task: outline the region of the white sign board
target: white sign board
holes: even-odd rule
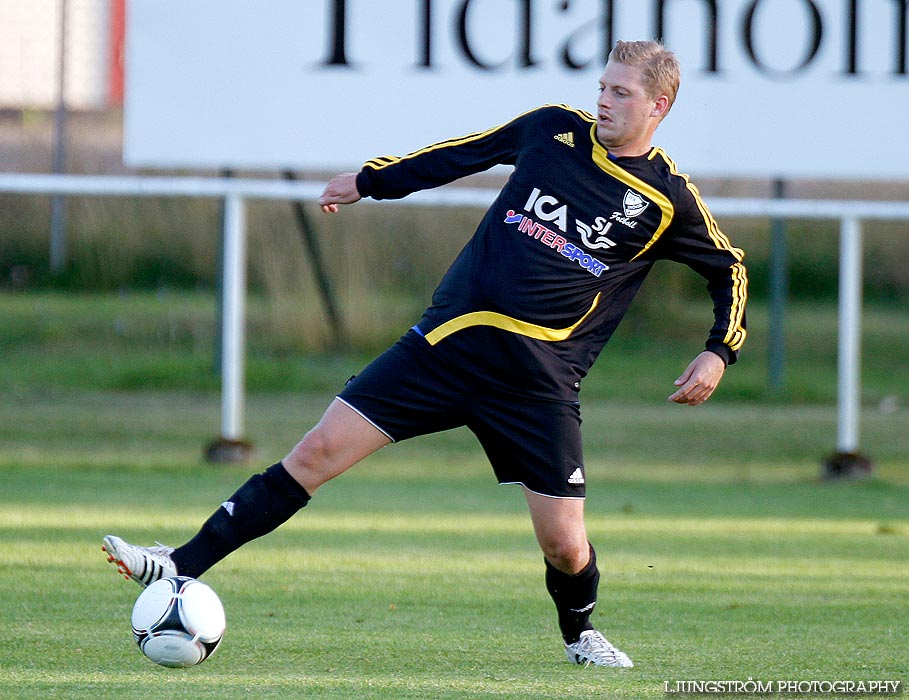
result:
[[[907,66],[907,2],[886,0],[486,0],[128,0],[124,154],[128,165],[146,167],[324,170],[354,169],[373,155],[401,155],[439,140],[495,126],[530,108],[547,103],[563,103],[593,111],[598,78],[614,40],[661,37],[682,61],[683,76],[679,99],[655,139],[685,171],[695,175],[753,177],[888,179],[909,178],[909,70]]]

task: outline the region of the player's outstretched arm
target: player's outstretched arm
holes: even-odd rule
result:
[[[693,406],[701,404],[711,396],[722,378],[726,368],[725,361],[718,355],[709,351],[703,351],[691,362],[681,376],[673,383],[680,388],[668,397],[668,401]]]
[[[339,204],[351,204],[361,200],[356,184],[357,173],[342,173],[332,178],[326,186],[322,194],[319,198],[318,203],[324,213],[337,213]]]

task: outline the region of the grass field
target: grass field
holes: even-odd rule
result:
[[[216,299],[212,292],[138,292],[78,294],[45,292],[23,293],[0,292],[0,391],[19,395],[63,389],[130,391],[154,389],[217,391],[220,382],[212,368],[216,350]],[[327,333],[318,302],[310,297],[291,300],[251,296],[247,317],[247,382],[251,392],[335,391],[338,385],[418,320],[422,309],[392,296],[380,296],[350,311],[349,322],[357,326],[382,328],[381,334],[352,352],[317,354],[303,350],[307,333]],[[670,298],[656,316],[636,305],[632,309],[583,384],[583,399],[638,399],[656,403],[673,391],[671,384],[701,347],[712,317],[704,302]],[[768,314],[766,306],[753,302],[748,307],[749,337],[740,361],[724,378],[720,396],[727,401],[768,401],[828,404],[836,402],[837,304],[793,300],[787,311],[785,382],[779,395],[773,397],[767,389]],[[894,400],[904,409],[909,403],[909,316],[905,306],[866,306],[863,315],[862,368],[862,400],[871,408]]]
[[[815,452],[829,437],[832,409],[713,404],[695,410],[636,403],[589,407],[585,424],[589,441],[589,529],[601,557],[604,580],[595,621],[637,664],[629,670],[572,667],[563,658],[538,554],[518,489],[496,486],[470,435],[459,431],[389,448],[323,489],[309,507],[278,531],[236,553],[204,577],[222,596],[228,615],[228,633],[218,654],[195,669],[176,671],[155,667],[133,646],[127,618],[138,588],[117,578],[98,547],[108,531],[139,540],[180,544],[246,475],[248,468],[206,466],[200,459],[202,445],[217,424],[217,396],[174,392],[113,393],[73,390],[4,398],[0,410],[0,698],[493,698],[665,698],[664,683],[686,680],[907,680],[905,611],[909,593],[909,449],[891,424],[865,427],[894,445],[872,481],[820,484]],[[281,456],[292,438],[320,412],[328,395],[261,395],[251,398],[249,431],[256,436],[263,466]]]
[[[302,356],[272,340],[266,311],[255,301],[250,309],[250,394],[246,429],[259,451],[256,467],[213,467],[201,459],[220,422],[217,381],[211,373],[212,299],[198,295],[4,295],[0,297],[0,698],[120,699],[197,698],[455,699],[666,698],[665,683],[693,680],[909,681],[906,604],[909,599],[909,367],[905,357],[905,311],[869,310],[865,323],[862,445],[877,463],[873,478],[857,482],[821,483],[819,463],[835,446],[835,310],[793,307],[787,391],[783,397],[766,397],[761,352],[766,315],[755,308],[751,354],[735,367],[712,402],[693,410],[664,402],[694,333],[648,340],[632,322],[585,384],[584,426],[589,479],[588,526],[605,575],[595,622],[637,665],[626,670],[573,667],[564,660],[541,562],[519,490],[497,485],[470,433],[456,431],[388,448],[320,491],[308,508],[274,533],[238,552],[204,576],[226,603],[229,630],[219,653],[199,667],[180,671],[158,668],[143,658],[131,639],[128,615],[139,588],[116,577],[100,551],[100,538],[109,531],[140,542],[182,543],[250,472],[278,460],[323,410],[335,386],[360,365],[358,356]]]

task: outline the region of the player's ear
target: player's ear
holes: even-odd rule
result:
[[[670,104],[668,96],[664,95],[660,95],[655,99],[653,108],[651,112],[651,116],[660,119],[664,117],[669,110]]]

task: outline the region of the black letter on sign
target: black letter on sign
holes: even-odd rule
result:
[[[613,0],[604,0],[603,15],[602,14],[603,28],[604,52],[601,65],[605,66],[614,44],[614,19],[615,15],[614,10]]]
[[[895,54],[896,58],[894,74],[900,76],[907,76],[907,57],[907,21],[909,21],[909,0],[896,0],[897,7],[895,9],[897,15],[896,48]]]
[[[858,31],[858,10],[857,8],[858,0],[849,0],[846,21],[846,59],[845,74],[850,75],[856,75],[858,72],[858,41],[857,37]]]
[[[496,64],[485,63],[476,55],[471,47],[468,32],[468,13],[472,0],[463,0],[458,16],[458,36],[460,47],[468,61],[482,70],[494,70],[504,65],[507,61]],[[537,64],[531,55],[532,40],[531,23],[531,0],[518,0],[522,6],[522,15],[520,19],[520,67],[529,67]]]
[[[531,55],[532,47],[532,19],[531,0],[523,0],[522,17],[521,16],[522,28],[521,67],[531,67],[537,63]]]
[[[813,38],[811,48],[803,62],[789,71],[779,70],[768,67],[758,57],[755,49],[754,32],[754,21],[757,8],[761,0],[752,0],[745,15],[744,38],[748,54],[755,66],[765,73],[774,73],[781,75],[788,72],[795,73],[809,65],[817,54],[822,40],[823,28],[822,18],[819,10],[813,0],[804,0],[810,10],[813,22]]]
[[[597,19],[592,19],[567,36],[561,52],[562,64],[570,70],[581,70],[587,68],[590,64],[591,60],[580,61],[575,59],[571,52],[572,42],[579,40],[585,32],[597,30]],[[613,0],[602,0],[602,12],[600,18],[603,37],[602,48],[602,56],[596,59],[602,66],[606,64],[613,42]],[[562,0],[560,10],[568,11],[571,0]]]
[[[432,68],[432,54],[431,50],[432,32],[432,15],[431,0],[422,0],[423,9],[422,18],[422,42],[420,43],[422,51],[421,57],[417,65],[420,67]]]
[[[909,0],[895,0],[895,29],[894,76],[907,76],[907,21],[909,13]],[[858,0],[849,0],[846,21],[847,28],[846,43],[846,63],[844,69],[846,75],[856,75],[860,73],[858,56],[859,52],[858,40],[860,19],[858,12]]]
[[[718,9],[716,0],[706,0],[708,13],[706,24],[709,39],[707,43],[706,66],[705,73],[718,73]],[[654,36],[663,42],[666,38],[666,24],[665,19],[667,0],[656,0],[656,7],[655,18],[656,23]]]
[[[329,35],[330,39],[328,58],[324,61],[324,65],[340,65],[349,66],[346,56],[346,0],[333,0],[330,2],[332,11],[330,17]]]

